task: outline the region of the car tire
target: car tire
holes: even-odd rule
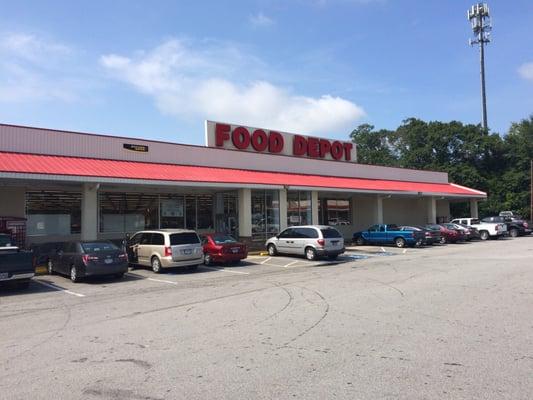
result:
[[[519,232],[518,229],[514,228],[511,228],[509,231],[509,233],[510,237],[511,237],[515,238],[519,236]]]
[[[308,261],[312,261],[316,260],[317,256],[316,251],[314,248],[310,247],[306,247],[305,250],[305,256]]]
[[[161,273],[161,263],[158,257],[157,256],[153,256],[151,260],[151,267],[153,272],[158,274]]]
[[[278,253],[275,245],[273,244],[269,244],[267,247],[267,249],[269,256],[276,256]]]
[[[209,254],[205,254],[204,257],[204,265],[206,266],[210,266],[212,263],[212,259],[210,255]]]
[[[52,260],[48,260],[47,263],[47,269],[48,275],[54,275],[53,264]]]
[[[77,283],[80,282],[80,279],[78,271],[76,267],[76,266],[72,265],[70,269],[70,278],[73,283]]]
[[[484,241],[488,240],[490,236],[488,232],[489,231],[481,231],[480,234],[480,239]]]
[[[404,248],[406,244],[406,240],[400,237],[394,240],[396,247],[400,248]]]
[[[355,244],[359,246],[366,244],[365,243],[365,241],[363,237],[360,236],[355,239]]]

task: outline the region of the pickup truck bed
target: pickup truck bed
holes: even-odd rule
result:
[[[35,274],[35,266],[33,260],[33,253],[30,251],[24,251],[20,250],[16,247],[2,247],[0,250],[0,283],[7,282],[15,282],[23,286],[27,286],[29,284],[30,280]]]

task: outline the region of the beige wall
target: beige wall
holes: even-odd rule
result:
[[[20,217],[25,218],[25,195],[26,189],[23,187],[12,187],[0,186],[0,216]]]
[[[441,217],[445,217],[447,222],[451,219],[450,210],[450,205],[449,200],[437,200],[437,221],[439,221]]]
[[[404,225],[425,225],[427,222],[427,198],[409,197],[411,198],[394,197],[383,199],[383,205],[384,223]]]

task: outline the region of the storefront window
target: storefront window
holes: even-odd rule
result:
[[[27,234],[31,236],[42,235],[66,235],[80,233],[81,229],[81,192],[57,191],[28,191],[26,197]]]
[[[166,228],[173,229],[180,228],[184,228],[185,214],[185,201],[184,196],[178,195],[160,195],[160,208],[161,212],[160,219],[161,228],[165,229]]]
[[[279,232],[279,191],[263,190],[255,190],[251,192],[252,224],[252,240],[261,241],[275,235]]]
[[[132,193],[106,192],[99,193],[100,211],[100,232],[122,232],[120,233],[133,232],[145,229],[157,229],[159,225],[159,196],[154,194]]]
[[[226,193],[217,193],[214,198],[215,206],[214,204],[215,212],[215,230],[218,232],[222,232],[230,234],[234,236],[238,236],[238,200],[236,192],[230,192]]]
[[[197,199],[197,224],[196,229],[201,230],[213,230],[213,196],[209,195],[198,195],[196,201]]]
[[[320,223],[324,225],[337,226],[344,226],[351,225],[351,216],[350,199],[319,199],[319,211]]]
[[[302,225],[307,225],[312,224],[311,192],[307,191],[287,191],[287,226]]]

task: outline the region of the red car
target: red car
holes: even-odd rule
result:
[[[239,242],[229,234],[220,233],[201,234],[204,254],[204,265],[210,265],[214,263],[222,263],[239,262],[243,259],[247,258],[247,248],[245,244]]]
[[[455,243],[461,241],[465,241],[465,234],[461,231],[455,228],[450,224],[431,224],[426,227],[433,229],[440,230],[441,236],[440,243],[444,244],[447,243]]]

